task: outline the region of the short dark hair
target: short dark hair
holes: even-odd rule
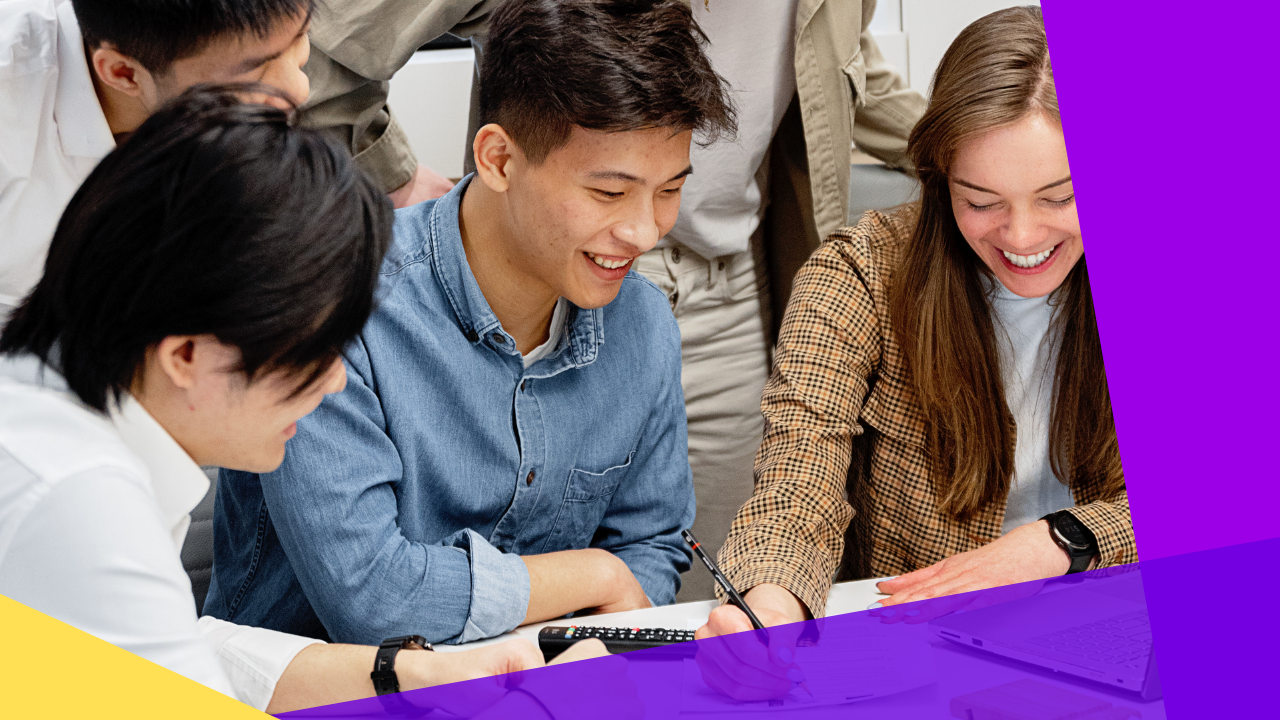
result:
[[[226,36],[250,33],[264,38],[283,21],[303,14],[310,16],[315,0],[71,0],[84,40],[91,50],[105,42],[136,60],[153,73],[164,73],[174,61],[200,53],[209,41]]]
[[[573,126],[608,132],[664,127],[701,131],[703,143],[736,132],[736,115],[724,81],[713,69],[703,50],[708,39],[697,26],[688,6],[675,0],[509,0],[493,12],[480,68],[479,109],[481,122],[501,125],[535,164],[566,142]]]
[[[392,237],[393,211],[389,199],[355,167],[348,153],[313,130],[289,126],[289,114],[277,108],[238,101],[246,86],[194,87],[162,108],[98,165],[71,200],[55,231],[42,279],[17,308],[0,336],[0,353],[32,353],[62,373],[72,391],[88,406],[105,412],[109,396],[118,403],[144,363],[147,349],[168,336],[210,334],[241,351],[240,371],[251,381],[264,371],[284,370],[299,376],[298,392],[317,380],[363,326],[372,310],[380,265]]]

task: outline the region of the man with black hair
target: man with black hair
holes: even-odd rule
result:
[[[166,101],[197,83],[259,81],[279,89],[296,104],[306,100],[310,84],[301,69],[309,54],[308,29],[314,0],[70,0],[9,0],[0,4],[0,56],[8,60],[0,68],[0,114],[5,132],[0,135],[0,322],[41,276],[50,237],[66,203],[97,163]]]
[[[200,89],[179,96],[138,128],[136,137],[104,158],[71,200],[51,243],[47,270],[0,335],[0,594],[264,711],[275,713],[383,694],[391,687],[410,690],[543,666],[543,657],[525,639],[444,655],[407,643],[388,659],[378,647],[329,644],[198,615],[179,556],[193,509],[210,484],[199,464],[268,471],[280,464],[297,420],[346,383],[339,352],[363,326],[374,304],[381,262],[392,241],[393,213],[386,196],[356,169],[345,151],[309,130],[291,127],[286,111],[241,101],[238,88]],[[468,684],[465,695],[434,695],[430,702],[454,715],[496,718],[540,718],[558,703],[545,692],[507,693],[502,680]],[[625,678],[606,671],[607,681],[573,693],[580,709],[617,708],[633,692]],[[33,649],[33,658],[73,685],[85,664],[40,659],[77,652],[74,648]],[[575,644],[570,661],[606,653],[599,641]]]
[[[825,236],[858,218],[849,218],[850,143],[894,166],[906,166],[906,138],[925,105],[886,61],[870,31],[876,0],[684,0],[710,40],[707,51],[713,67],[728,81],[739,109],[739,134],[733,141],[693,147],[692,160],[698,171],[685,187],[679,221],[655,248],[637,261],[634,268],[665,291],[682,332],[683,370],[691,462],[699,504],[694,530],[708,553],[717,553],[739,508],[752,492],[754,460],[765,426],[759,403],[769,368],[769,355],[795,273]],[[431,175],[420,166],[386,102],[389,79],[423,43],[447,31],[470,38],[478,58],[484,56],[487,17],[499,0],[351,0],[318,6],[312,37],[315,48],[307,68],[315,92],[301,119],[347,145],[360,165],[402,205],[430,197]],[[680,600],[712,598],[715,584],[707,573],[686,576]],[[469,135],[477,128],[474,85]]]
[[[735,128],[724,84],[710,67],[688,7],[674,0],[511,0],[495,11],[481,73],[481,126],[473,144],[477,170],[443,198],[399,211],[395,246],[384,267],[380,306],[346,353],[349,384],[301,422],[282,468],[267,474],[224,472],[219,483],[213,576],[204,611],[217,617],[343,641],[372,642],[407,632],[420,632],[432,641],[466,642],[578,611],[618,611],[672,602],[691,558],[678,533],[693,521],[694,505],[680,374],[680,335],[664,294],[630,268],[676,221],[694,133],[705,143]]]

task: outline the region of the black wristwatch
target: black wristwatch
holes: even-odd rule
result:
[[[394,668],[396,656],[401,649],[408,649],[433,650],[432,646],[420,635],[408,635],[386,639],[380,645],[375,658],[375,662],[371,677],[376,694],[380,696],[398,693],[400,689],[397,675]]]
[[[1064,510],[1049,514],[1040,519],[1048,521],[1050,534],[1057,545],[1066,553],[1070,560],[1070,566],[1066,574],[1073,574],[1086,570],[1092,560],[1098,553],[1097,541],[1093,533],[1071,513]]]

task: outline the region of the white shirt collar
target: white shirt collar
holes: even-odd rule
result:
[[[137,400],[130,395],[124,401],[119,409],[112,408],[111,420],[124,443],[146,464],[156,499],[166,521],[176,526],[196,507],[207,492],[210,483],[204,472]]]
[[[94,88],[85,52],[83,40],[71,2],[65,2],[57,8],[59,33],[58,44],[58,61],[59,71],[54,113],[63,152],[70,156],[102,158],[115,148],[116,144]]]
[[[126,397],[120,409],[112,408],[110,421],[123,442],[146,467],[153,493],[167,523],[172,527],[181,526],[185,534],[184,520],[206,495],[210,483],[204,472],[153,417],[131,395]],[[63,376],[31,355],[0,358],[0,377],[65,394],[78,405],[83,405],[69,389]]]

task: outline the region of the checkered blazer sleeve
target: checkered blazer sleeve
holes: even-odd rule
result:
[[[1136,562],[1138,561],[1134,531],[1132,525],[1127,491],[1122,491],[1119,495],[1104,501],[1100,500],[1079,505],[1067,509],[1095,535],[1099,550],[1097,568]]]
[[[882,326],[876,307],[878,293],[864,281],[868,274],[857,266],[868,262],[868,242],[848,242],[850,232],[889,232],[883,225],[865,222],[857,228],[838,232],[847,242],[826,242],[799,271],[779,335],[773,370],[762,397],[762,410],[767,425],[755,463],[755,492],[739,512],[718,558],[725,574],[741,592],[765,582],[780,585],[796,595],[816,618],[823,615],[833,576],[841,559],[845,533],[854,511],[846,499],[846,478],[851,458],[851,438],[862,433],[859,417],[870,379],[880,361]]]

